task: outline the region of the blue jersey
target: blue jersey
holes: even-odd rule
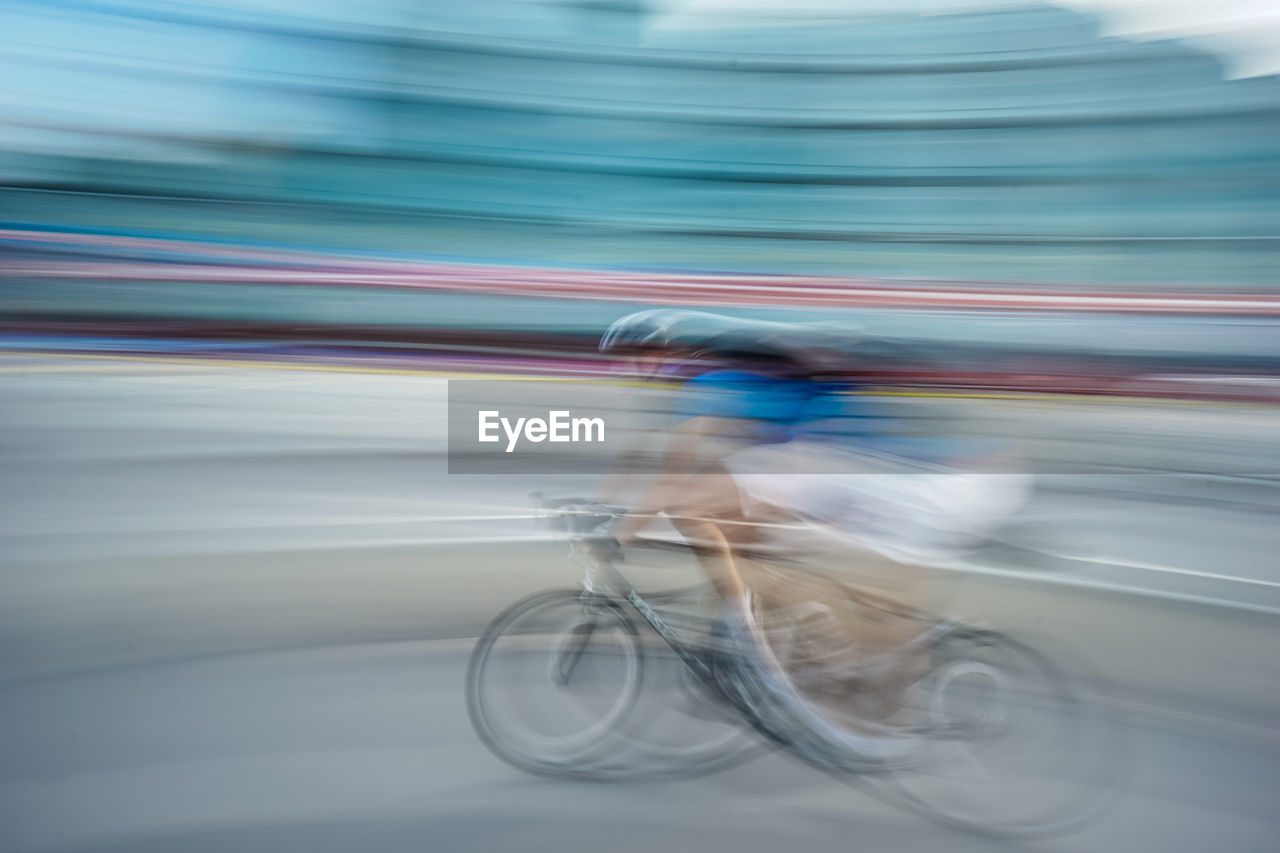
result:
[[[778,443],[792,440],[819,441],[936,465],[975,452],[982,443],[932,435],[919,435],[923,423],[910,423],[883,405],[881,399],[858,393],[860,389],[853,384],[818,382],[742,370],[726,369],[707,372],[685,383],[676,413],[680,421],[702,416],[724,418],[748,423],[757,443]]]
[[[787,441],[794,436],[797,427],[815,414],[810,408],[830,389],[828,385],[805,380],[742,370],[724,369],[707,372],[688,381],[683,387],[677,410],[679,421],[704,416],[731,419],[750,423],[758,440],[765,442]]]

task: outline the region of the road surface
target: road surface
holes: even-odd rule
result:
[[[1276,575],[1271,514],[1250,486],[1164,491],[1068,484],[1041,497],[1012,547],[981,555],[949,581],[948,605],[1106,673],[1130,719],[1130,776],[1106,814],[1074,836],[1006,845],[944,829],[773,754],[713,777],[660,784],[587,784],[528,777],[491,757],[469,729],[460,688],[470,641],[489,619],[518,595],[576,580],[555,544],[530,528],[521,495],[531,485],[570,490],[590,487],[583,477],[449,477],[439,450],[443,382],[439,378],[252,369],[231,366],[20,358],[0,363],[0,460],[6,473],[0,541],[0,851],[346,850],[828,850],[1275,850],[1280,833],[1273,797],[1280,778],[1280,666],[1274,654],[1280,619],[1270,608]],[[1211,416],[1234,436],[1267,433],[1255,411]],[[642,571],[642,581],[664,586],[695,578],[693,567],[678,562]],[[1117,435],[1140,414],[1106,412]],[[1066,564],[1047,551],[1091,560]]]

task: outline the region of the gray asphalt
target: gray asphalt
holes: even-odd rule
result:
[[[0,850],[382,850],[777,849],[989,850],[1000,844],[939,827],[776,755],[712,777],[662,784],[576,784],[525,776],[490,757],[467,725],[461,688],[469,637],[519,595],[577,580],[556,545],[530,529],[521,495],[531,485],[574,491],[592,486],[584,476],[448,477],[439,451],[443,382],[433,378],[47,359],[0,364],[4,414],[0,445],[5,481],[0,538]],[[1273,795],[1280,772],[1280,666],[1274,654],[1280,618],[1238,606],[1258,602],[1276,579],[1270,510],[1249,486],[1158,488],[1074,479],[1042,497],[1005,545],[972,559],[997,573],[947,575],[947,607],[1032,640],[1072,665],[1106,674],[1130,720],[1131,776],[1106,814],[1074,836],[1009,845],[1011,849],[1273,851],[1280,836]],[[1212,433],[1265,437],[1268,422],[1253,408],[1178,414]],[[667,587],[697,578],[692,565],[678,561],[639,570],[641,583]],[[1113,432],[1151,415],[1113,409],[1101,415]],[[1065,564],[1064,552],[1093,562]]]

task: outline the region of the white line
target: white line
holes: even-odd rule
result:
[[[1153,572],[1163,573],[1276,588],[1280,588],[1280,582],[1233,576],[1127,560],[1065,554],[1046,551],[1042,553],[1055,558],[1079,562],[1110,566],[1115,566]]]
[[[1280,607],[1251,603],[1229,599],[1180,593],[1097,580],[1042,572],[996,568],[958,561],[950,564],[934,564],[931,568],[960,573],[1009,579],[1020,581],[1124,594],[1246,611],[1271,616],[1280,616]],[[417,543],[424,546],[439,545],[481,545],[489,543],[538,542],[552,541],[560,536],[538,535],[494,537],[476,536],[421,540]],[[1221,576],[1230,580],[1249,580]],[[655,541],[679,541],[659,538]],[[1105,566],[1107,561],[1094,559]],[[1151,567],[1157,571],[1163,567]],[[1173,570],[1178,573],[1186,570]]]
[[[1280,607],[1264,605],[1207,596],[1178,593],[1155,589],[1081,578],[994,568],[961,563],[936,568],[971,574],[1005,578],[1023,581],[1108,592],[1114,592],[1138,596],[1247,611],[1270,616],[1280,616]]]
[[[1075,562],[1135,569],[1143,571],[1273,588],[1280,588],[1280,582],[1249,578],[1134,561],[1042,551],[1046,556]],[[493,520],[533,519],[540,516],[530,514],[496,516],[447,516],[423,518],[423,522],[467,522]],[[973,572],[980,571],[990,574],[1004,573],[1012,577],[1043,577],[1042,575],[1015,570],[1007,570],[975,566],[964,561],[935,567]],[[733,525],[788,530],[806,529],[807,525],[785,524],[766,522],[732,521],[719,520]],[[1100,588],[1123,588],[1119,586],[1100,581],[1082,581],[1078,583],[1098,584]],[[660,541],[681,542],[677,539],[660,539]],[[1268,612],[1280,609],[1263,607]],[[484,539],[477,537],[477,543]]]

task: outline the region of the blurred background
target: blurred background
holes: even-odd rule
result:
[[[586,475],[448,475],[445,383],[470,378],[601,378],[614,368],[594,347],[609,322],[640,307],[676,305],[773,320],[848,320],[887,345],[872,377],[884,399],[926,429],[1015,439],[1041,472],[1035,499],[990,546],[950,568],[952,609],[1089,661],[1122,686],[1134,724],[1133,777],[1109,814],[1063,849],[1272,850],[1277,839],[1280,584],[1273,519],[1280,504],[1280,48],[1280,11],[1273,2],[885,0],[475,0],[467,4],[344,0],[9,0],[0,11],[0,647],[0,850],[560,849],[845,847],[851,828],[882,849],[991,850],[772,758],[729,774],[663,787],[584,787],[523,777],[489,757],[467,727],[460,692],[469,638],[519,594],[577,580],[557,549],[530,526],[524,491],[592,489]],[[656,585],[696,579],[686,564],[653,570]]]

